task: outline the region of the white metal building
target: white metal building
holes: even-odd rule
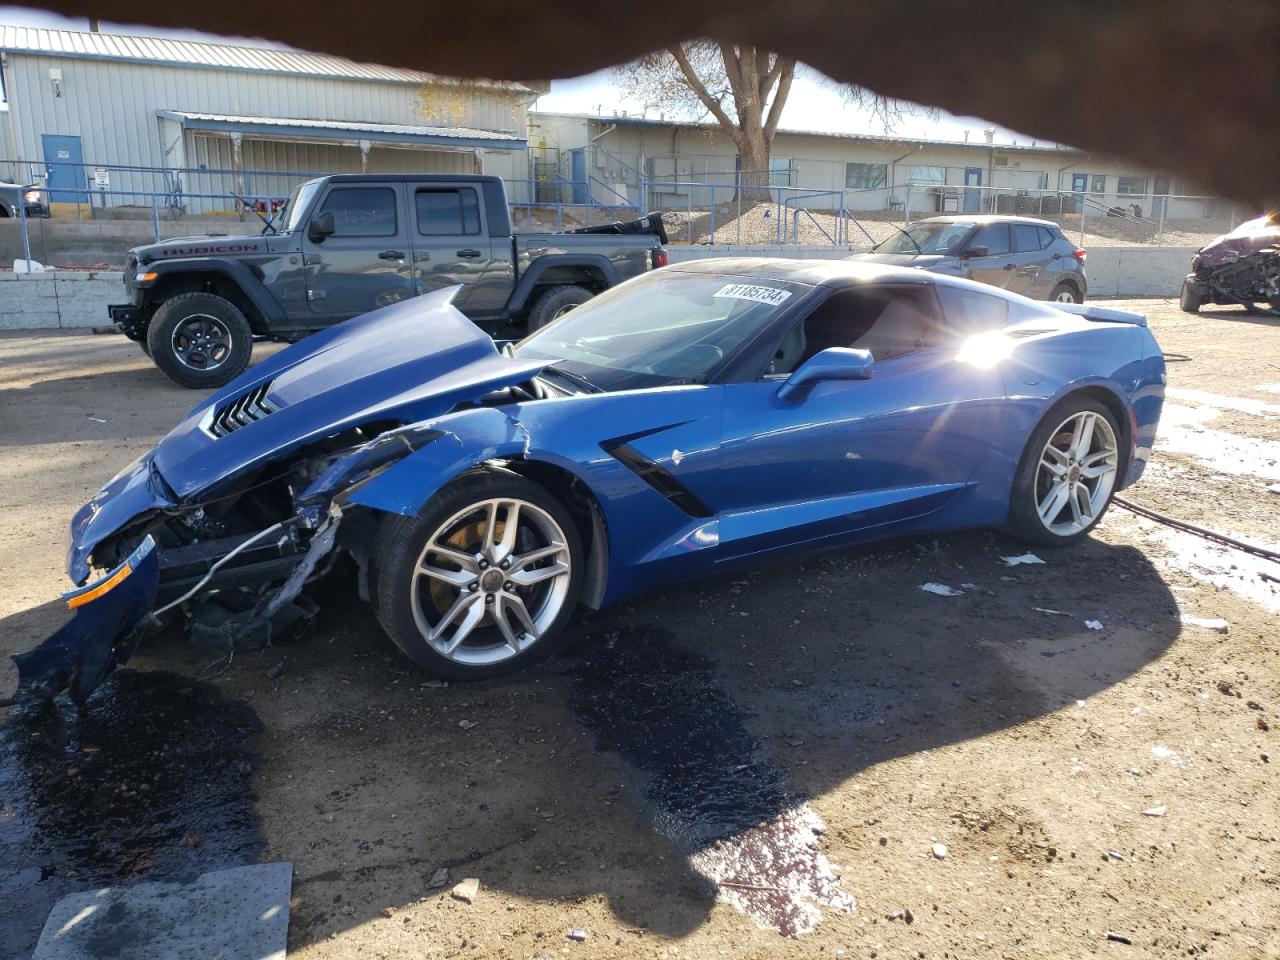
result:
[[[355,63],[339,57],[283,49],[0,25],[0,178],[27,180],[47,173],[55,202],[87,202],[98,206],[151,205],[144,193],[161,192],[171,205],[193,211],[227,208],[228,201],[198,195],[234,192],[259,197],[286,194],[299,178],[269,174],[273,171],[307,173],[378,172],[484,172],[517,179],[527,177],[526,112],[537,91],[520,84],[481,81],[460,82],[408,70]]]
[[[1096,206],[1138,206],[1146,216],[1154,216],[1158,202],[1171,217],[1204,217],[1205,201],[1175,199],[1176,194],[1199,194],[1193,187],[1123,161],[1049,144],[948,141],[779,129],[773,148],[768,179],[771,186],[843,194],[846,209],[865,212],[900,210],[909,203],[916,215],[932,212],[976,212],[993,191],[1001,194],[1000,212],[1025,212],[1016,203],[1020,193],[1035,199],[1055,191],[1090,198]],[[621,116],[533,112],[529,116],[529,146],[539,178],[588,184],[592,198],[606,201],[619,196],[661,209],[703,208],[732,196],[731,191],[701,189],[703,183],[732,187],[737,176],[738,153],[732,142],[713,124]],[[643,198],[636,194],[642,181],[647,184]]]

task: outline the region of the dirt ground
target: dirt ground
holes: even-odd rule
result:
[[[213,688],[202,700],[252,711],[257,723],[209,721],[180,735],[252,753],[213,778],[252,791],[257,808],[235,826],[260,832],[259,859],[294,862],[290,955],[311,960],[345,957],[946,957],[1280,957],[1280,800],[1272,761],[1280,724],[1280,567],[1113,509],[1092,538],[1037,565],[1004,566],[1024,546],[988,532],[900,541],[669,590],[581,620],[570,654],[521,675],[481,684],[434,685],[393,649],[360,601],[337,590],[310,636],[229,660],[171,635],[150,644],[120,677],[129,707],[98,716],[98,739],[44,751],[56,786],[85,777],[95,750],[183,725],[168,699],[149,721],[139,678]],[[124,463],[151,446],[194,401],[120,337],[6,335],[0,339],[0,651],[22,652],[59,625],[66,521]],[[1188,317],[1167,299],[1113,303],[1145,312],[1171,361],[1165,426],[1147,477],[1127,495],[1137,502],[1274,547],[1280,535],[1280,322],[1221,307]],[[0,888],[13,903],[39,903],[41,885],[85,883],[73,856],[42,860],[51,835],[64,826],[48,811],[22,808],[37,781],[21,749],[1,754]],[[714,886],[705,879],[741,838],[707,841],[686,809],[707,798],[733,806],[738,790],[784,827],[797,815],[807,825],[798,844],[764,845],[769,882]],[[159,835],[124,875],[142,878],[229,828],[224,808]],[[90,791],[125,796],[139,822],[151,816],[147,782],[123,761],[94,771]],[[44,914],[0,904],[0,956],[27,956]],[[766,923],[786,897],[804,899],[813,930],[791,939]],[[468,876],[481,881],[475,903],[452,899],[448,889]],[[31,840],[4,845],[6,824],[36,823]],[[1227,620],[1228,634],[1179,622],[1184,615]],[[953,598],[920,591],[926,581],[961,589]],[[0,697],[14,684],[9,663],[0,668]]]

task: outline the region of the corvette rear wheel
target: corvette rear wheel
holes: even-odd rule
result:
[[[377,617],[392,640],[419,665],[439,676],[451,679],[478,679],[506,673],[557,651],[567,637],[564,630],[576,607],[581,588],[582,548],[577,528],[567,510],[541,486],[507,471],[487,470],[466,474],[437,494],[416,517],[391,517],[383,528],[375,559],[374,601]]]
[[[1100,402],[1082,396],[1069,398],[1049,412],[1031,438],[1016,475],[1010,513],[1011,526],[1022,538],[1049,545],[1067,545],[1084,537],[1100,521],[1110,503],[1117,482],[1120,461],[1119,430],[1111,412]]]

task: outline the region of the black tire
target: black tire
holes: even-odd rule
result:
[[[1117,457],[1115,483],[1119,482],[1126,468],[1123,435],[1113,413],[1102,403],[1088,396],[1077,394],[1065,398],[1047,412],[1029,439],[1014,476],[1010,503],[1008,527],[1011,533],[1024,540],[1048,546],[1066,546],[1085,538],[1103,517],[1116,493],[1114,482],[1103,504],[1097,509],[1092,522],[1078,532],[1065,536],[1052,532],[1041,519],[1038,511],[1037,483],[1041,458],[1048,443],[1065,421],[1082,412],[1092,412],[1106,419],[1116,443]]]
[[[1077,304],[1083,302],[1083,298],[1080,294],[1079,289],[1072,283],[1064,281],[1056,285],[1050,293],[1049,298],[1050,302],[1061,302]],[[1070,300],[1062,299],[1065,296],[1069,296]]]
[[[563,313],[590,300],[594,294],[586,288],[575,285],[563,285],[549,288],[538,297],[528,315],[527,330],[532,332],[547,325]]]
[[[1192,290],[1184,279],[1181,289],[1180,296],[1180,307],[1182,311],[1193,314],[1197,314],[1203,303],[1202,299]]]
[[[147,350],[158,368],[177,384],[194,389],[219,387],[229,382],[248,366],[252,350],[252,330],[243,313],[229,301],[211,293],[195,292],[176,296],[164,302],[153,315],[147,331]],[[183,356],[179,347],[187,341],[181,334],[174,338],[179,328],[202,335],[207,330],[211,345],[204,359],[206,366],[199,366],[199,348]]]
[[[415,517],[389,516],[380,528],[374,550],[371,590],[375,615],[390,639],[419,666],[438,677],[454,680],[484,679],[518,670],[559,651],[573,636],[565,628],[574,615],[582,589],[585,554],[578,528],[568,510],[544,487],[503,469],[486,468],[465,473],[435,494]],[[497,498],[521,500],[545,510],[560,528],[570,557],[569,579],[560,610],[548,627],[524,650],[497,663],[463,664],[437,651],[419,631],[414,613],[413,585],[417,568],[428,542],[438,529],[471,505]],[[462,647],[473,638],[502,646],[489,612]],[[429,595],[438,612],[442,605]]]

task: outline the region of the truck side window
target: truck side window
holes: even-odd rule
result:
[[[391,188],[351,188],[337,187],[329,192],[318,213],[333,213],[336,237],[376,237],[393,236],[397,233],[396,200],[395,191]]]
[[[960,287],[938,284],[938,291],[948,326],[958,337],[968,337],[973,335],[1003,328],[1007,325],[1009,304],[1005,299]]]
[[[473,188],[462,187],[450,189],[419,189],[415,195],[417,218],[419,233],[425,236],[475,235],[481,234],[479,205],[476,192]]]

